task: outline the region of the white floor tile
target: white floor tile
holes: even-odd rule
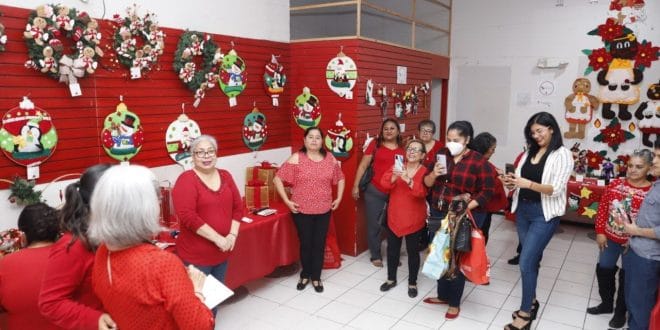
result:
[[[386,281],[383,279],[379,279],[372,277],[368,277],[354,287],[354,289],[356,289],[374,294],[380,295],[382,296],[386,294],[386,292],[383,292],[379,290],[380,286]]]
[[[240,329],[253,330],[281,330],[285,329],[284,327],[278,326],[269,322],[258,319],[252,319]]]
[[[311,315],[301,321],[297,324],[291,327],[297,330],[307,330],[311,329],[318,330],[333,330],[342,329],[344,325],[318,316]]]
[[[389,329],[399,320],[396,318],[384,315],[369,311],[364,311],[349,323],[349,326],[359,329],[371,330],[374,329]]]
[[[576,272],[584,273],[589,274],[595,274],[595,267],[594,267],[590,264],[586,264],[578,262],[567,260],[564,264],[562,268],[562,270],[568,270]]]
[[[349,272],[342,270],[333,275],[326,280],[326,282],[339,284],[346,287],[353,287],[365,279],[365,277],[360,275]]]
[[[308,314],[312,314],[319,310],[333,300],[322,296],[315,292],[306,292],[299,295],[286,302],[285,305],[286,306],[305,312]]]
[[[556,291],[551,293],[548,303],[550,305],[568,308],[571,309],[582,312],[586,311],[589,299],[588,298],[571,294]]]
[[[544,310],[542,316],[541,314],[541,319],[555,322],[574,327],[581,328],[584,322],[586,311],[578,311],[558,306],[547,305]]]
[[[400,321],[394,325],[391,329],[392,330],[420,330],[437,329],[435,328],[429,328],[413,323],[404,321]]]
[[[298,323],[308,317],[309,314],[302,311],[285,306],[280,306],[277,308],[266,312],[256,311],[253,312],[253,317],[273,325],[280,328],[284,329]]]
[[[484,305],[498,309],[500,309],[508,297],[508,295],[487,291],[478,287],[477,286],[470,294],[465,301],[468,301]]]
[[[585,297],[589,297],[592,289],[591,285],[588,286],[575,283],[562,280],[558,280],[555,285],[553,291],[556,291]]]
[[[480,304],[466,301],[461,304],[460,317],[464,317],[481,322],[488,324],[490,324],[495,317],[499,310],[495,308]]]
[[[356,262],[342,268],[342,271],[346,271],[366,277],[371,275],[380,269],[372,265],[361,262]]]
[[[491,278],[489,285],[485,285],[479,286],[479,288],[488,291],[503,294],[509,294],[513,291],[516,284],[515,282],[511,282],[499,279]]]
[[[401,318],[413,308],[414,303],[407,303],[397,300],[386,297],[383,297],[367,308],[371,311],[381,314],[397,318]]]
[[[296,296],[302,292],[295,289],[280,284],[272,283],[272,284],[260,287],[253,290],[250,290],[250,294],[282,304]],[[310,284],[305,290],[310,290],[311,286]]]
[[[351,289],[346,292],[342,295],[337,298],[336,301],[344,303],[358,307],[362,309],[366,309],[383,296],[355,289]]]
[[[587,314],[586,319],[584,325],[584,330],[600,330],[609,328],[609,322],[612,318],[612,314],[608,314],[594,315]]]
[[[340,296],[350,289],[349,287],[344,286],[340,284],[328,282],[326,281],[327,282],[323,282],[324,288],[324,292],[317,295],[333,300]],[[318,293],[313,292],[313,288],[311,289],[313,293],[317,294]]]
[[[544,319],[537,324],[536,329],[537,330],[569,330],[582,329],[579,327],[575,327],[560,323]],[[604,329],[599,329],[602,330]]]
[[[562,269],[559,274],[558,279],[564,280],[580,284],[587,285],[587,286],[592,284],[595,276],[592,272],[591,274],[578,272]]]
[[[473,330],[488,330],[489,324],[470,319],[471,318],[463,317],[461,314],[458,318],[450,321],[445,321],[443,325],[439,328],[442,330],[464,330],[468,329]]]
[[[333,301],[314,314],[320,317],[336,322],[343,324],[347,324],[358,315],[362,312],[362,309],[355,308],[355,306],[336,301]]]
[[[445,322],[444,315],[446,311],[446,305],[444,305],[444,308],[430,308],[425,306],[429,306],[425,304],[416,306],[403,316],[402,320],[423,326],[429,328],[437,329]]]

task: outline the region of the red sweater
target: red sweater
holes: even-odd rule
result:
[[[30,248],[23,249],[0,259],[0,308],[8,313],[8,329],[62,329],[47,321],[39,312],[37,302],[39,294],[40,285],[34,285],[42,282],[44,267],[50,253],[51,245],[46,247]]]
[[[113,319],[117,323],[118,329],[212,329],[214,322],[211,312],[195,295],[192,283],[182,262],[173,254],[162,250],[150,244],[142,244],[124,250],[109,252],[104,244],[98,248],[92,273],[94,290]]]
[[[605,234],[609,240],[613,241],[619,244],[626,244],[630,235],[625,234],[623,230],[623,225],[619,225],[616,220],[612,215],[612,211],[614,210],[613,201],[617,200],[623,205],[625,210],[629,213],[633,221],[636,220],[639,209],[645,197],[651,186],[640,188],[634,187],[628,183],[626,179],[616,179],[610,182],[601,198],[596,216],[595,225],[595,230],[597,234]]]
[[[486,207],[485,207],[488,212],[497,212],[506,208],[508,202],[506,193],[502,182],[499,178],[499,174],[497,173],[497,169],[492,163],[488,162],[488,165],[492,168],[494,176],[495,176],[494,181],[495,183],[494,192],[490,200],[486,203]]]
[[[412,179],[413,184],[411,189],[399,176],[393,184],[391,181],[393,174],[393,166],[382,175],[381,184],[389,193],[389,200],[387,218],[387,223],[392,232],[398,237],[400,237],[414,233],[424,228],[427,215],[426,197],[427,191],[423,182],[426,171],[422,165]]]
[[[195,233],[202,225],[207,224],[222,236],[228,235],[230,231],[232,220],[240,220],[243,216],[243,203],[239,192],[230,173],[224,170],[218,170],[222,184],[216,192],[206,186],[193,170],[189,170],[182,173],[177,180],[172,192],[172,196],[176,213],[180,222],[180,232],[176,244],[177,253],[184,261],[197,265],[208,266],[220,264],[229,258],[229,252],[223,252],[212,242]]]
[[[71,233],[65,233],[52,247],[45,270],[38,301],[40,313],[51,322],[63,328],[70,329],[98,329],[98,321],[103,312],[101,303],[92,291],[91,282],[91,270],[94,259],[94,254],[85,248],[79,239],[74,244],[68,247],[70,241],[72,237]]]

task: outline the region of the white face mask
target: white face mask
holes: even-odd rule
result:
[[[461,153],[464,149],[464,145],[460,143],[456,142],[447,142],[446,145],[452,156],[455,156]]]

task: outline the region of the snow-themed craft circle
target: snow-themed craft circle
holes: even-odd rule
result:
[[[260,149],[265,142],[268,136],[268,128],[265,115],[256,108],[249,113],[244,118],[242,134],[243,141],[248,148],[254,151]]]
[[[53,153],[59,140],[54,126],[50,114],[44,110],[36,106],[26,96],[21,103],[16,107],[8,111],[2,118],[2,127],[0,130],[0,146],[4,154],[11,160],[19,165],[28,166],[35,166],[40,164],[47,160]]]
[[[303,87],[303,93],[296,97],[293,109],[293,116],[297,125],[303,129],[318,126],[321,119],[320,102],[318,98],[314,95],[313,95],[308,87]]]
[[[124,66],[130,69],[131,79],[138,79],[142,77],[142,72],[151,70],[156,65],[159,56],[163,54],[165,34],[160,30],[154,13],[147,13],[142,17],[137,14],[137,5],[126,8],[127,17],[122,17],[117,14],[113,16],[114,21],[118,24],[114,34],[114,48],[117,54],[118,61]]]
[[[343,98],[352,99],[352,90],[356,83],[358,76],[357,66],[353,60],[342,52],[340,52],[337,56],[331,59],[328,64],[326,70],[326,80],[329,87],[336,94]]]
[[[201,32],[191,31],[187,31],[180,37],[177,48],[174,54],[173,67],[175,72],[179,78],[190,90],[194,91],[194,96],[195,100],[192,106],[197,107],[206,94],[206,90],[214,87],[218,79],[216,64],[223,59],[221,51],[213,41],[209,35],[204,36]],[[197,65],[194,60],[196,56],[201,56],[201,65]]]
[[[101,139],[103,147],[108,155],[112,158],[121,161],[128,161],[136,155],[140,150],[144,142],[144,132],[139,117],[134,113],[128,110],[127,106],[123,102],[119,102],[115,111],[106,116],[101,134]]]
[[[193,140],[201,135],[201,130],[197,122],[191,119],[185,114],[180,114],[178,118],[169,125],[166,132],[166,145],[167,151],[172,160],[187,169],[192,168],[191,148],[191,144]]]
[[[264,84],[265,89],[267,94],[271,97],[273,106],[279,106],[279,95],[284,92],[284,86],[286,83],[286,76],[284,73],[284,67],[278,61],[276,56],[272,54],[270,62],[265,65],[265,71],[263,76]]]
[[[353,140],[350,134],[351,130],[346,127],[341,120],[341,113],[338,114],[338,119],[335,123],[335,126],[327,131],[325,138],[325,146],[335,157],[340,158],[350,157],[350,152],[353,147]]]
[[[221,70],[219,81],[219,87],[229,98],[229,104],[231,108],[237,105],[236,97],[243,92],[246,87],[247,82],[246,63],[237,53],[234,49],[233,49],[223,56],[221,63]]]

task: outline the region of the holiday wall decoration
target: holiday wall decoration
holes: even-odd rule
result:
[[[7,42],[8,39],[6,34],[5,33],[5,28],[3,24],[1,22],[0,24],[0,52],[3,51],[5,51],[5,46]],[[0,13],[0,18],[2,15],[2,13]]]
[[[245,61],[240,57],[234,49],[232,49],[222,58],[221,65],[221,70],[219,82],[219,87],[229,98],[229,104],[231,108],[237,105],[236,97],[243,92],[246,87],[247,80],[246,65]]]
[[[336,56],[330,60],[326,68],[326,80],[328,85],[331,90],[342,98],[351,99],[353,98],[352,90],[356,83],[358,76],[357,67],[353,59],[347,56],[341,50]]]
[[[266,116],[255,107],[252,111],[245,116],[243,124],[242,137],[243,141],[247,147],[253,151],[258,151],[266,141],[268,136],[268,128],[266,120]]]
[[[173,67],[180,80],[191,90],[194,91],[194,96],[195,100],[193,106],[198,107],[201,101],[205,96],[206,90],[214,87],[219,77],[216,66],[218,62],[222,61],[223,55],[221,51],[213,41],[209,35],[204,36],[204,33],[193,31],[186,31],[181,36],[174,54]],[[197,56],[202,56],[200,68],[198,68],[193,59]]]
[[[313,95],[308,87],[303,87],[303,93],[296,97],[293,112],[294,119],[297,125],[303,129],[307,129],[309,127],[317,127],[321,119],[320,103],[318,98],[314,95]]]
[[[271,55],[271,60],[265,66],[265,71],[263,76],[264,82],[264,86],[267,94],[271,97],[273,106],[278,107],[279,105],[279,97],[284,91],[284,87],[286,83],[286,76],[284,73],[284,68],[278,61],[276,55]]]
[[[144,131],[139,118],[136,114],[130,111],[120,98],[120,102],[117,106],[115,111],[107,115],[103,123],[103,129],[101,132],[101,139],[103,147],[108,155],[113,158],[122,162],[127,162],[139,152],[144,142]]]
[[[391,93],[391,97],[392,97],[394,103],[395,117],[399,119],[403,119],[405,117],[403,101],[403,97],[402,93],[397,91],[393,89]]]
[[[629,132],[622,129],[620,123],[616,117],[605,128],[600,130],[600,134],[597,135],[593,140],[597,142],[602,142],[607,144],[613,151],[617,151],[620,144],[635,137],[635,135]]]
[[[644,0],[611,0],[609,8],[610,12],[610,16],[615,18],[622,24],[633,24],[637,22],[641,22],[646,19],[646,15],[644,7],[645,5]]]
[[[50,114],[44,110],[35,106],[33,102],[25,96],[18,106],[8,111],[2,118],[2,127],[0,130],[0,147],[5,155],[11,160],[16,163],[28,167],[37,166],[47,160],[53,153],[56,147],[58,140],[57,133]]]
[[[599,107],[599,102],[597,98],[589,93],[591,89],[591,82],[586,78],[579,78],[574,81],[572,88],[573,92],[565,98],[564,105],[566,110],[565,114],[565,118],[569,125],[569,130],[564,133],[564,138],[571,139],[584,139],[585,135],[586,125],[591,122],[593,116],[593,112]]]
[[[383,118],[387,118],[387,108],[389,104],[389,96],[387,92],[387,88],[386,86],[382,86],[382,87],[378,89],[378,94],[381,98],[381,100],[379,104]]]
[[[126,9],[127,17],[122,17],[118,14],[113,15],[113,20],[117,24],[114,35],[114,48],[117,54],[117,60],[130,70],[130,75],[131,79],[138,79],[142,77],[143,73],[152,70],[157,63],[159,56],[163,54],[165,44],[164,39],[166,35],[161,31],[156,20],[155,14],[151,13],[147,13],[142,17],[137,14],[137,4]]]
[[[655,135],[655,140],[660,139],[660,82],[648,86],[647,93],[648,100],[641,103],[635,112],[635,116],[639,121],[638,123],[639,129],[642,133],[642,144],[650,148],[654,148],[654,144],[650,137]]]
[[[328,130],[325,139],[325,146],[335,157],[340,158],[345,158],[350,156],[350,152],[353,147],[353,140],[350,134],[351,130],[344,126],[343,122],[341,120],[341,113],[338,114],[338,119],[335,123],[334,127]]]
[[[167,151],[172,160],[173,160],[187,170],[192,168],[192,155],[190,150],[192,141],[201,135],[201,130],[197,122],[189,118],[186,114],[182,113],[169,125],[166,132],[165,141]]]
[[[372,80],[368,79],[366,84],[365,103],[370,106],[375,106],[376,104],[376,100],[373,95],[373,89],[374,85]]]
[[[99,46],[102,36],[100,32],[98,22],[85,12],[79,12],[75,9],[62,5],[41,5],[31,12],[23,35],[28,49],[29,60],[25,62],[25,67],[37,70],[69,85],[70,92],[73,97],[82,95],[77,79],[95,72],[103,52]],[[64,45],[60,39],[64,34],[74,42],[73,53],[69,54],[64,54]]]

